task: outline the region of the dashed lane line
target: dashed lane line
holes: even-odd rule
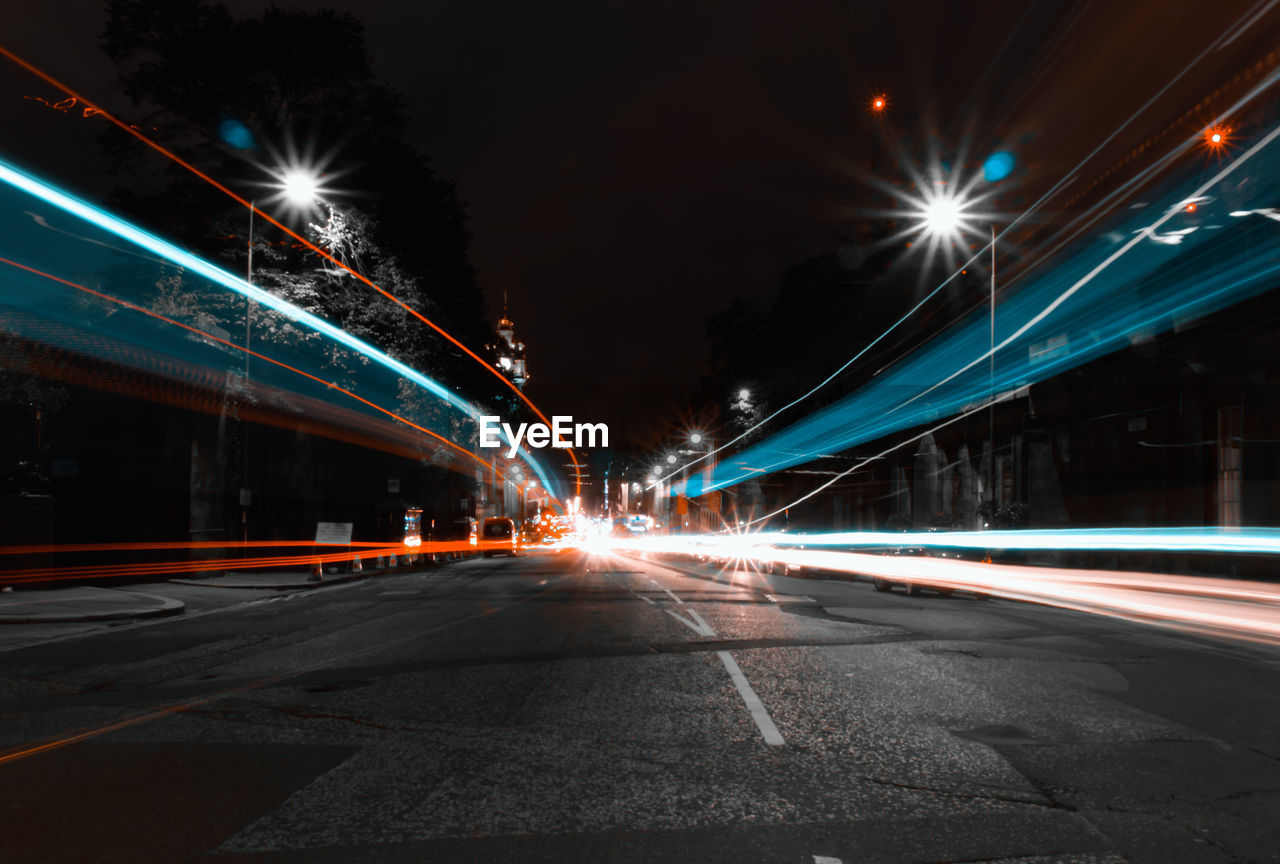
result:
[[[718,651],[717,653],[742,697],[766,744],[772,746],[783,746],[785,742],[760,699],[746,679],[736,661],[728,651]]]
[[[716,652],[725,667],[763,737],[766,744],[770,746],[784,746],[785,742],[762,702],[746,678],[736,661],[728,651],[721,650]],[[659,586],[684,606],[689,618],[671,609],[662,610],[701,636],[715,638],[718,634],[693,608],[686,605],[669,590],[650,576],[649,581]],[[654,605],[651,599],[636,592],[628,586],[629,590]]]

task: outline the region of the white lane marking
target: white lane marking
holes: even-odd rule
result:
[[[656,602],[647,596],[645,595],[635,594],[640,598],[651,605],[656,605]]]
[[[746,679],[736,661],[728,651],[718,651],[717,653],[731,677],[768,746],[783,746],[785,742],[759,698]]]
[[[717,635],[714,630],[691,609],[688,611],[697,619],[696,621],[686,618],[680,614],[670,609],[664,609],[665,612],[701,636],[713,637]]]
[[[833,857],[817,855],[813,855],[814,864],[843,864],[841,859]]]
[[[681,605],[684,605],[684,601],[683,601],[674,593],[671,590],[664,587],[663,590],[676,602]]]
[[[406,596],[419,594],[419,591],[415,590],[393,590],[389,591],[380,592],[377,596]]]
[[[768,746],[784,746],[785,742],[760,699],[748,682],[736,661],[728,651],[716,651],[744,701],[744,702]],[[663,608],[663,611],[694,631],[698,635],[712,637],[717,635],[713,628],[691,607],[683,604],[691,618],[687,618],[671,609]],[[643,595],[637,595],[654,605],[654,601]],[[658,581],[650,577],[650,581],[660,585]],[[837,864],[841,864],[837,858]]]
[[[706,631],[708,635],[716,635],[714,630],[710,626],[695,610],[690,607],[688,610],[690,616]]]
[[[815,602],[813,598],[807,596],[789,595],[783,595],[765,594],[766,598],[772,602],[776,603],[795,602]]]

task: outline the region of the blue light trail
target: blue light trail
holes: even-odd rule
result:
[[[107,211],[63,191],[10,164],[0,160],[0,182],[26,196],[3,207],[4,231],[0,238],[6,257],[20,261],[39,250],[43,252],[42,270],[69,281],[93,286],[129,265],[167,263],[180,268],[176,273],[196,275],[204,282],[240,296],[357,355],[360,364],[372,364],[414,384],[473,422],[486,413],[451,389],[332,324]],[[73,321],[78,307],[58,290],[12,273],[0,280],[6,307],[27,312],[28,322],[32,317],[83,326],[82,322]],[[562,492],[560,480],[526,450],[522,454],[546,488]],[[74,231],[52,225],[40,202],[50,205],[78,220]],[[160,271],[148,270],[143,277],[123,281],[138,290],[151,287],[165,275]],[[149,349],[173,352],[173,343],[152,335]],[[394,393],[394,386],[383,384],[383,389]],[[296,366],[304,361],[292,357]],[[309,365],[316,367],[314,356]]]
[[[1058,267],[1025,284],[997,308],[995,394],[1005,395],[1271,288],[1280,274],[1280,230],[1267,214],[1280,200],[1280,159],[1271,145],[1280,134],[1280,127],[1267,133],[1206,183],[1185,182],[1160,196],[1156,219],[1130,216],[1098,234]],[[990,390],[987,375],[989,324],[984,310],[848,396],[715,466],[709,481],[699,474],[671,486],[672,494],[695,496],[918,426],[926,425],[988,403]],[[1247,183],[1240,183],[1247,164]]]

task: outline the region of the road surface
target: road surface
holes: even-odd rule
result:
[[[409,862],[961,862],[1220,862],[1280,860],[1280,655],[1272,649],[1213,643],[1127,622],[1002,601],[876,593],[868,583],[785,578],[605,554],[539,552],[514,559],[474,559],[441,569],[254,599],[201,614],[96,630],[0,653],[0,745],[10,756],[46,743],[54,746],[0,763],[4,861]]]

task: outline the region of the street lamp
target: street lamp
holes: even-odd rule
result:
[[[286,172],[281,181],[281,190],[286,201],[295,207],[302,208],[308,207],[316,201],[319,195],[319,177],[304,170],[293,169]]]

